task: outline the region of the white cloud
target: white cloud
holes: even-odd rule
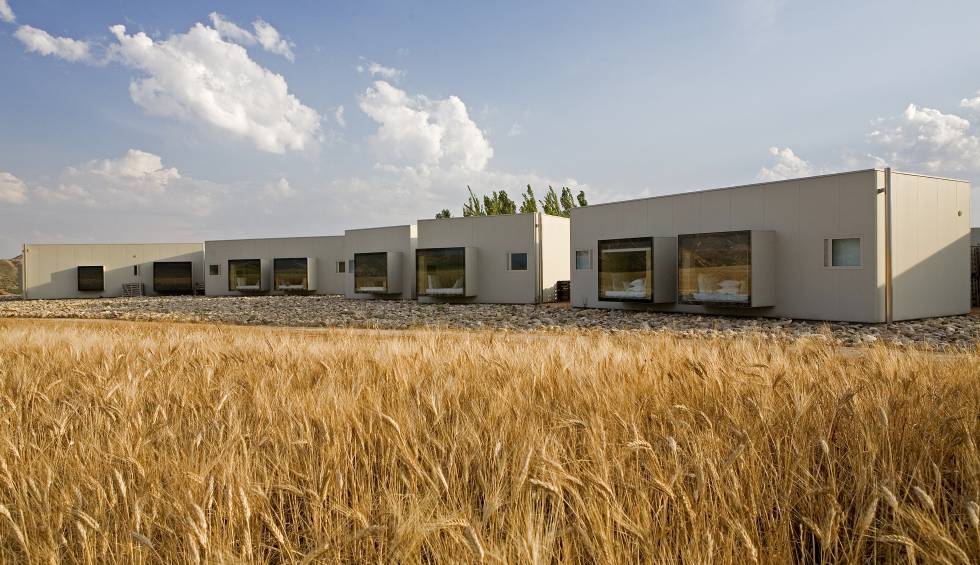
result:
[[[770,147],[769,152],[775,161],[768,167],[762,167],[757,176],[758,180],[763,181],[773,181],[810,176],[818,173],[811,163],[803,159],[794,153],[791,148],[780,149],[776,147]]]
[[[279,32],[270,24],[260,19],[253,22],[253,26],[258,43],[266,50],[273,53],[281,55],[290,61],[294,61],[295,57],[292,48],[294,44],[280,37]]]
[[[285,78],[256,64],[242,46],[222,40],[219,31],[196,23],[187,33],[173,35],[162,41],[155,41],[142,32],[127,36],[125,26],[116,25],[109,28],[119,42],[110,48],[110,58],[144,72],[147,77],[130,82],[130,94],[134,102],[150,114],[175,117],[190,122],[202,121],[217,129],[249,139],[261,150],[275,153],[306,149],[314,144],[320,133],[320,115],[289,93]]]
[[[106,159],[89,162],[87,171],[112,179],[122,179],[138,181],[143,188],[156,192],[163,190],[169,182],[180,178],[180,174],[176,168],[164,168],[161,157],[154,154],[135,149],[129,149],[126,155],[117,159]]]
[[[346,127],[347,124],[345,118],[344,114],[345,110],[343,105],[341,105],[336,108],[335,113],[335,118],[338,124],[342,127]]]
[[[0,171],[0,202],[8,204],[23,204],[27,202],[27,188],[24,182],[9,172]]]
[[[404,71],[396,68],[384,66],[376,62],[371,62],[366,65],[358,65],[357,69],[359,73],[367,73],[373,76],[380,76],[385,79],[396,81],[405,75]]]
[[[224,19],[224,17],[216,12],[212,12],[209,17],[215,30],[219,33],[222,38],[244,45],[253,45],[257,42],[255,36],[250,32],[240,27],[234,23]]]
[[[36,52],[46,56],[53,56],[73,62],[88,60],[90,56],[90,46],[88,42],[65,37],[55,37],[43,30],[26,25],[21,25],[13,35],[24,45],[28,52]]]
[[[16,19],[15,15],[9,5],[8,0],[0,0],[0,20],[9,23],[14,23]]]
[[[282,38],[275,27],[261,19],[257,19],[253,24],[254,33],[249,31],[226,19],[220,14],[212,12],[209,17],[215,30],[225,39],[243,45],[250,46],[257,43],[270,52],[281,55],[291,61],[296,60],[292,49],[295,45],[291,42]]]
[[[910,104],[900,116],[878,120],[875,128],[869,135],[870,141],[886,153],[878,159],[893,165],[925,169],[930,172],[973,170],[980,169],[980,139],[973,130],[970,121],[957,115],[944,113],[939,110]],[[972,100],[963,100],[964,107],[971,107]]]
[[[483,171],[492,156],[493,150],[484,134],[470,118],[465,105],[458,97],[454,96],[441,100],[431,100],[422,95],[414,97],[384,81],[377,81],[360,97],[359,106],[379,127],[372,141],[384,165],[415,167],[425,169],[442,168]]]
[[[511,125],[507,135],[511,137],[519,136],[523,134],[523,128],[522,124],[516,122]]]
[[[123,157],[91,160],[80,165],[66,168],[59,178],[55,188],[40,187],[38,191],[44,199],[50,202],[65,202],[93,206],[115,207],[133,205],[170,205],[175,194],[167,194],[172,189],[186,189],[197,184],[196,179],[184,179],[176,168],[164,166],[160,156],[137,149],[129,149]],[[180,184],[183,179],[188,182]]]
[[[282,177],[275,182],[265,187],[265,192],[267,195],[277,199],[284,199],[294,197],[295,192],[286,178]]]

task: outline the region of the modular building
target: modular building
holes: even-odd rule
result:
[[[572,306],[863,322],[883,322],[968,313],[970,309],[969,254],[970,236],[970,184],[963,181],[874,169],[594,205],[571,211]]]
[[[452,301],[486,303],[537,303],[555,300],[557,281],[569,280],[569,219],[537,213],[520,214],[420,220],[418,224],[418,244],[415,253],[415,275],[417,294],[420,302]]]
[[[258,294],[343,294],[346,275],[344,236],[272,238],[206,241],[204,245],[207,274],[205,278],[205,291],[208,296],[220,296]]]
[[[415,295],[415,280],[414,263],[417,235],[416,225],[402,225],[386,227],[346,230],[344,235],[345,255],[348,261],[347,274],[345,284],[345,297],[361,299],[383,298],[392,299],[413,299]]]
[[[29,299],[117,297],[129,294],[194,294],[204,283],[204,259],[203,245],[199,243],[153,243],[149,244],[25,244],[23,251],[22,285],[24,297]]]

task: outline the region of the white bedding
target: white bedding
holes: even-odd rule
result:
[[[604,297],[609,298],[648,298],[644,289],[630,289],[628,290],[610,290],[604,292]]]

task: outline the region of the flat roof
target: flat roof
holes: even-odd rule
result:
[[[203,245],[204,242],[137,242],[121,243],[117,242],[109,243],[91,242],[89,243],[24,243],[25,246],[132,246],[136,245],[140,246],[159,245]]]
[[[885,168],[872,168],[838,172],[825,174],[768,181],[706,189],[698,189],[689,191],[635,198],[594,204],[589,204],[589,208],[593,207],[651,200],[655,199],[672,197],[681,195],[696,194],[769,185],[806,180],[848,175],[871,172],[885,172]],[[951,181],[969,183],[970,181],[912,172],[898,171],[893,169],[891,173]]]
[[[346,229],[345,234],[348,232],[361,231],[365,231],[386,229],[405,228],[411,228],[415,226],[415,224],[405,224],[401,225],[382,226],[376,227],[356,228]]]
[[[211,243],[224,243],[250,241],[261,241],[284,240],[309,239],[332,238],[342,238],[345,236],[341,234],[342,235],[329,235],[307,236],[281,236],[275,237],[253,238],[221,239],[205,240],[204,244]]]

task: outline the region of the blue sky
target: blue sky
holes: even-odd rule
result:
[[[980,16],[977,2],[796,2],[773,0],[623,3],[190,2],[152,3],[0,0],[0,256],[15,256],[22,242],[168,240],[341,233],[347,227],[408,223],[447,207],[458,213],[468,184],[478,192],[504,188],[514,196],[525,186],[567,185],[586,190],[594,202],[882,165],[973,180],[980,168],[980,46],[974,27]]]

